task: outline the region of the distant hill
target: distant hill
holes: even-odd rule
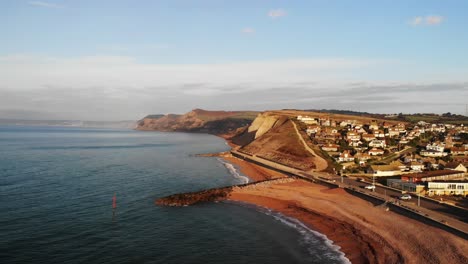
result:
[[[211,111],[200,109],[195,109],[183,115],[167,114],[169,115],[149,115],[139,121],[136,129],[141,130],[169,131],[192,132],[201,132],[219,135],[230,134],[234,134],[238,131],[236,130],[246,128],[254,120],[258,113],[253,111]]]

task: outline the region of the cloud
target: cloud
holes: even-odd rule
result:
[[[285,108],[331,108],[361,110],[376,112],[392,112],[423,111],[423,106],[428,111],[451,112],[455,113],[460,112],[458,104],[463,104],[468,95],[466,71],[460,73],[466,82],[427,83],[406,82],[401,80],[401,76],[391,76],[395,83],[368,79],[375,69],[379,69],[387,73],[402,66],[401,62],[387,59],[337,58],[286,59],[278,60],[204,64],[159,64],[141,63],[132,57],[124,56],[93,56],[70,58],[43,57],[30,55],[11,55],[0,57],[0,118],[19,109],[32,113],[48,112],[51,118],[66,119],[109,120],[134,120],[151,113],[181,113],[197,108],[234,110],[245,109],[259,110]],[[445,105],[434,105],[441,102],[440,98],[449,103]],[[423,80],[427,80],[429,73],[425,72]]]
[[[247,28],[243,28],[241,32],[245,34],[253,34],[255,33],[255,29],[248,27]]]
[[[410,24],[416,26],[416,25],[420,25],[424,22],[424,18],[420,16],[416,17],[415,17],[411,20]]]
[[[38,1],[30,1],[29,4],[35,6],[45,7],[46,8],[59,9],[63,8],[63,6],[48,2]]]
[[[442,23],[444,19],[444,17],[440,16],[427,16],[426,19],[426,24],[431,25],[437,25]]]
[[[285,10],[281,9],[273,9],[268,12],[268,16],[274,19],[286,16],[287,14],[287,12]]]
[[[410,24],[414,26],[427,25],[429,26],[434,25],[438,25],[442,23],[445,19],[443,16],[435,15],[429,15],[429,16],[422,17],[424,16],[418,16],[411,19]]]

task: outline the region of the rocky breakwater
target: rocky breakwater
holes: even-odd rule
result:
[[[186,206],[195,204],[201,202],[209,202],[227,200],[231,192],[242,189],[254,189],[280,183],[289,183],[295,180],[291,178],[281,178],[279,179],[267,180],[263,181],[239,185],[216,188],[209,189],[196,192],[192,192],[176,194],[160,198],[155,201],[156,205],[165,206]]]

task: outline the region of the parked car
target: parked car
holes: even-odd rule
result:
[[[373,190],[377,187],[374,185],[368,185],[364,187],[366,189]]]
[[[411,195],[407,194],[405,194],[399,197],[401,198],[399,199],[404,200],[410,200],[412,198]]]

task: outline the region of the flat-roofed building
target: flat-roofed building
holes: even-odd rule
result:
[[[434,182],[428,182],[428,188],[427,186],[429,196],[436,195],[460,195],[467,196],[468,194],[468,182],[466,181],[448,181],[440,182],[442,181],[438,181]]]
[[[418,173],[406,174],[401,175],[401,180],[407,182],[426,182],[442,180],[447,181],[445,180],[464,179],[464,172],[460,171],[448,170],[438,170],[436,171],[426,171]]]

